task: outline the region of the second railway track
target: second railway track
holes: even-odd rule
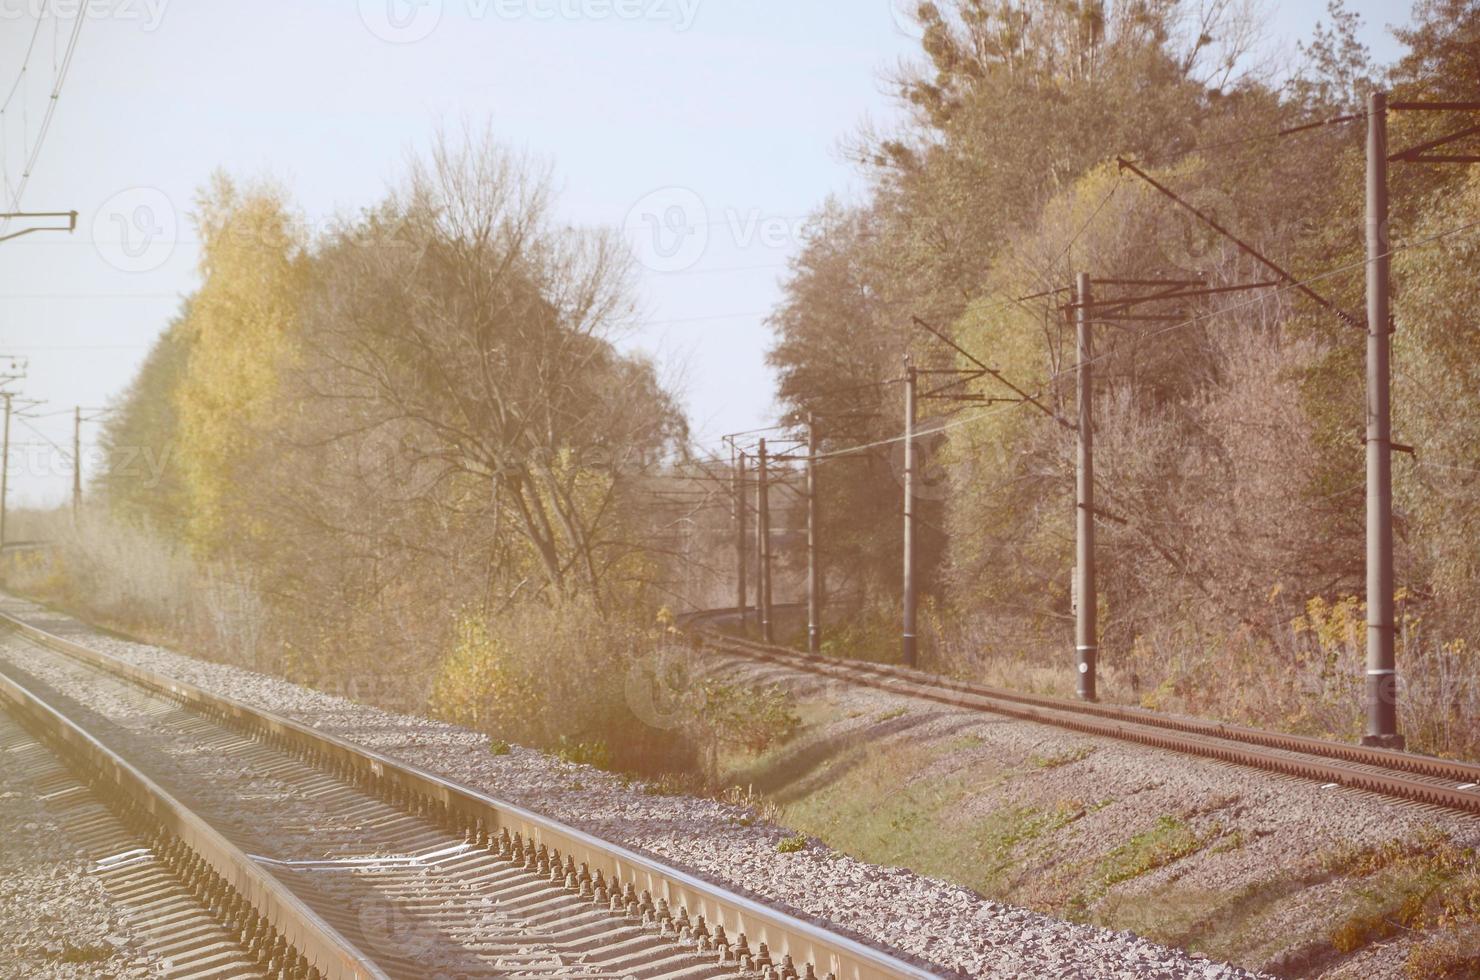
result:
[[[82,645],[8,617],[2,623],[24,643],[24,655],[0,658],[6,701],[59,745],[89,745],[96,770],[130,768],[128,812],[169,810],[173,823],[191,822],[189,832],[151,839],[187,870],[186,884],[214,916],[236,975],[266,974],[287,977],[477,977],[702,978],[739,976],[852,980],[931,976],[925,970],[632,852],[305,726],[116,660]]]
[[[719,609],[690,614],[681,622],[710,649],[751,660],[791,668],[839,682],[861,685],[893,693],[1184,753],[1480,816],[1480,765],[1159,713],[1126,706],[1081,702],[999,689],[897,666],[838,659],[752,641],[722,632],[714,624],[738,617],[737,609]]]

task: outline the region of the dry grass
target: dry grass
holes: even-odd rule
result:
[[[125,632],[177,645],[210,659],[253,668],[270,669],[267,609],[250,577],[240,568],[198,562],[181,546],[137,526],[112,521],[104,511],[87,508],[74,525],[69,511],[21,512],[19,523],[29,538],[51,542],[51,548],[7,555],[3,565],[4,586],[77,612],[89,620]]]
[[[1360,601],[1350,598],[1333,602],[1313,600],[1281,627],[1259,631],[1242,628],[1230,634],[1185,620],[1169,619],[1152,633],[1138,637],[1129,650],[1105,647],[1100,667],[1099,696],[1105,701],[1335,739],[1354,740],[1362,734],[1365,663],[1365,608]],[[1400,601],[1400,627],[1396,654],[1401,676],[1400,725],[1412,750],[1453,758],[1480,759],[1480,679],[1480,652],[1459,640],[1444,640]],[[946,673],[995,686],[1069,698],[1075,693],[1071,646],[1054,631],[1007,617],[976,615],[953,620],[934,619],[928,643],[935,666]]]
[[[1328,939],[1337,952],[1348,953],[1393,936],[1433,932],[1413,953],[1423,968],[1419,976],[1472,975],[1446,972],[1467,962],[1465,956],[1456,956],[1453,939],[1480,929],[1480,868],[1475,850],[1459,846],[1438,831],[1429,831],[1379,847],[1341,850],[1325,857],[1326,868],[1355,880],[1348,907]]]
[[[510,741],[550,750],[569,760],[646,774],[694,768],[696,751],[678,727],[685,718],[674,717],[672,729],[664,726],[666,715],[631,695],[628,686],[646,678],[642,671],[648,651],[663,644],[663,631],[657,624],[641,625],[619,616],[601,615],[591,603],[572,601],[556,606],[526,602],[494,620],[465,616],[459,624],[453,647],[436,671],[429,704],[434,715]]]

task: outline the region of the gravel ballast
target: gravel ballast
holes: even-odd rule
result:
[[[1462,852],[1480,847],[1480,819],[1457,812],[1120,741],[928,702],[737,657],[723,657],[716,670],[730,683],[787,688],[809,719],[803,734],[778,752],[726,774],[730,780],[753,781],[769,796],[786,800],[785,821],[866,858],[890,860],[967,882],[1000,900],[1051,913],[1064,909],[1099,923],[1151,933],[1168,944],[1196,943],[1229,961],[1291,977],[1358,978],[1406,976],[1408,955],[1442,931],[1442,917],[1429,911],[1412,926],[1396,924],[1413,875],[1439,874],[1425,862],[1441,845]],[[900,818],[936,821],[932,841],[882,842],[875,830]],[[1464,894],[1464,880],[1433,877],[1425,887],[1433,900]],[[1360,857],[1381,852],[1407,854],[1406,865],[1378,873]],[[983,860],[973,864],[953,863],[949,843],[976,842]]]
[[[61,813],[45,798],[71,789],[72,794],[87,792],[48,775],[61,769],[47,749],[5,716],[0,718],[0,976],[37,978],[146,977],[158,975],[139,947],[134,929],[111,900],[98,878],[90,873],[94,860],[70,834]],[[36,778],[37,771],[48,773],[44,786]]]
[[[969,977],[1189,977],[1228,980],[1256,975],[1120,932],[1071,923],[983,899],[969,889],[902,870],[866,864],[812,841],[799,851],[781,854],[776,847],[790,832],[757,819],[752,809],[703,798],[653,795],[643,784],[517,746],[501,756],[491,752],[489,737],[451,724],[387,712],[232,666],[211,663],[81,628],[77,620],[33,604],[8,598],[3,610],[41,628],[51,628],[125,661],[271,711],[416,765],[807,917],[919,958],[941,971]],[[8,656],[21,663],[24,647],[12,638],[4,644]]]

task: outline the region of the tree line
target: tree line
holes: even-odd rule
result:
[[[728,471],[692,448],[684,416],[652,364],[617,349],[635,302],[626,249],[610,233],[568,230],[554,219],[546,170],[479,132],[441,140],[377,206],[310,237],[281,187],[216,177],[197,201],[202,281],[156,345],[105,431],[111,461],[101,481],[113,519],[171,542],[246,589],[274,667],[311,682],[371,669],[416,699],[449,697],[457,717],[510,717],[513,703],[538,705],[524,731],[560,739],[548,713],[631,720],[610,684],[589,712],[567,710],[591,691],[552,686],[551,666],[568,657],[588,676],[620,675],[634,651],[659,641],[653,615],[662,604],[731,603]],[[862,201],[821,203],[787,276],[769,353],[786,419],[816,419],[828,630],[832,651],[884,657],[896,646],[899,595],[901,366],[906,355],[927,372],[971,366],[918,321],[999,372],[957,390],[988,402],[924,402],[925,486],[916,508],[926,657],[942,670],[1068,691],[1074,522],[1073,433],[1051,417],[1074,418],[1074,329],[1065,307],[1073,275],[1233,286],[1270,278],[1245,252],[1116,166],[1127,158],[1347,311],[1363,308],[1363,103],[1373,87],[1405,100],[1480,98],[1480,5],[1472,0],[1419,0],[1393,65],[1375,64],[1339,1],[1289,65],[1271,53],[1257,8],[1233,1],[959,0],[918,5],[921,51],[890,77],[905,120],[890,130],[858,129],[843,145],[869,179]],[[1361,333],[1291,289],[1208,296],[1095,328],[1102,649],[1107,697],[1332,735],[1360,731],[1363,414]],[[1396,463],[1403,723],[1417,747],[1473,754],[1480,582],[1480,330],[1476,330],[1475,235],[1453,233],[1480,213],[1480,177],[1461,167],[1395,167],[1392,240],[1423,244],[1395,255],[1395,438],[1417,450]],[[1395,148],[1456,129],[1453,119],[1422,112],[1392,117]],[[781,565],[800,564],[795,546],[779,548]],[[168,466],[138,467],[140,447]]]
[[[358,679],[363,689],[419,703],[437,689],[439,672],[479,659],[505,689],[460,694],[493,702],[523,690],[530,724],[506,726],[509,736],[549,741],[541,714],[564,655],[616,676],[604,688],[578,669],[574,705],[601,687],[604,711],[620,713],[621,657],[650,638],[663,556],[655,546],[647,484],[687,455],[687,422],[650,361],[616,347],[635,307],[629,256],[612,232],[571,230],[554,219],[547,167],[500,146],[486,131],[442,137],[383,202],[313,238],[305,232],[282,188],[216,176],[195,203],[201,238],[200,285],[156,344],[104,433],[110,466],[101,481],[113,519],[179,544],[191,560],[231,576],[260,603],[260,663],[318,684]],[[529,607],[556,610],[587,625],[542,634]],[[157,475],[137,465],[140,446],[168,462]],[[594,626],[614,617],[615,634]]]
[[[1020,681],[1024,666],[1057,670],[1045,686],[1071,691],[1074,433],[1049,416],[1074,419],[1075,332],[1067,307],[1073,275],[1238,285],[1272,278],[1241,249],[1117,166],[1124,157],[1291,271],[1342,310],[1363,311],[1363,109],[1368,91],[1384,87],[1396,99],[1459,101],[1480,98],[1480,6],[1470,0],[1421,0],[1396,36],[1404,52],[1392,65],[1376,65],[1358,38],[1360,20],[1337,2],[1291,64],[1274,58],[1253,5],[1162,0],[1124,4],[956,0],[918,5],[922,53],[891,77],[907,119],[893,131],[860,130],[845,144],[871,180],[862,202],[824,204],[787,282],[770,355],[791,417],[816,416],[827,450],[897,437],[902,428],[901,359],[935,370],[973,365],[912,321],[922,319],[1047,407],[938,401],[924,404],[932,490],[918,503],[918,553],[936,665]],[[1363,333],[1292,290],[1263,290],[1139,308],[1162,318],[1097,324],[1095,407],[1100,528],[1101,635],[1113,697],[1344,736],[1359,734],[1363,617]],[[1401,670],[1413,692],[1406,723],[1424,748],[1474,752],[1463,718],[1476,710],[1474,641],[1480,632],[1480,439],[1480,339],[1475,310],[1476,235],[1447,233],[1480,215],[1477,168],[1394,165],[1392,241],[1439,239],[1395,255],[1394,438],[1417,451],[1396,461]],[[883,451],[868,459],[823,463],[821,514],[839,643],[888,648],[897,634],[900,467]],[[1467,116],[1393,114],[1394,151],[1474,123]],[[988,376],[962,390],[990,399],[1017,396]]]

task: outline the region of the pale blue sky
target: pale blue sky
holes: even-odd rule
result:
[[[639,282],[646,323],[629,342],[655,354],[679,381],[696,430],[703,440],[770,421],[773,382],[762,361],[771,336],[761,322],[779,296],[778,279],[797,246],[797,221],[831,193],[856,196],[860,183],[837,147],[866,117],[886,124],[895,114],[880,76],[915,49],[887,0],[419,0],[205,0],[92,0],[67,82],[22,209],[81,211],[76,235],[40,234],[0,244],[0,351],[30,358],[24,396],[48,401],[40,411],[106,403],[127,385],[149,345],[195,282],[196,247],[186,214],[195,190],[216,166],[240,175],[273,175],[288,187],[311,223],[374,202],[440,122],[490,121],[501,139],[553,163],[569,222],[626,227],[642,262]],[[11,186],[45,109],[54,58],[64,50],[69,23],[47,15],[23,85],[3,117],[3,157]],[[70,487],[69,463],[42,449],[43,437],[19,423],[14,430],[12,503],[60,502]],[[0,0],[0,84],[9,88],[45,0]],[[677,208],[706,211],[709,221],[683,248],[653,250],[653,228]],[[1325,4],[1302,0],[1281,5],[1271,21],[1275,44],[1306,36]],[[1357,0],[1378,54],[1392,54],[1381,26],[1407,16],[1407,4]],[[32,422],[59,444],[71,440],[70,415]],[[140,228],[157,233],[144,249]]]

